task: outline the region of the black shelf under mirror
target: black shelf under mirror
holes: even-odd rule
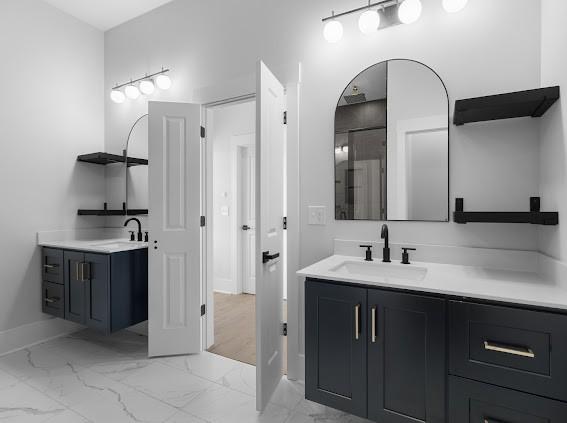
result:
[[[119,155],[101,152],[86,154],[77,156],[77,161],[101,165],[105,165],[117,163],[124,163],[127,159],[128,167],[135,166],[144,165],[148,165],[148,160],[139,158],[129,157],[123,155]]]
[[[126,209],[125,202],[120,210],[116,210],[108,209],[107,203],[104,203],[103,209],[78,209],[78,216],[139,216],[148,215],[149,212],[148,209]]]
[[[460,224],[465,224],[470,222],[491,223],[525,223],[541,225],[558,225],[559,221],[558,212],[540,212],[540,197],[530,197],[530,212],[464,212],[464,198],[456,198],[455,204],[454,221]]]
[[[456,101],[453,121],[455,125],[460,126],[468,123],[490,121],[505,119],[524,117],[542,117],[547,111],[560,97],[560,86],[549,87],[503,94],[466,99]]]

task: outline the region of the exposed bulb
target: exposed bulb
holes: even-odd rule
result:
[[[113,102],[119,104],[123,103],[125,101],[125,97],[124,93],[120,90],[116,89],[113,89],[111,92],[110,97]]]
[[[125,90],[126,97],[133,100],[137,99],[140,95],[140,90],[135,85],[129,84],[131,85],[126,86],[124,92]]]
[[[155,90],[155,86],[152,80],[151,79],[141,80],[139,87],[140,91],[145,95],[151,95]]]
[[[398,12],[398,16],[400,21],[404,24],[410,24],[416,22],[420,18],[422,11],[422,5],[420,0],[405,0],[399,5]]]
[[[449,13],[455,13],[460,11],[465,8],[468,2],[468,0],[443,0],[443,6],[445,10]]]
[[[373,33],[377,31],[380,25],[380,14],[375,10],[367,10],[360,15],[358,23],[360,31],[364,34],[369,34]]]
[[[161,74],[156,77],[156,83],[159,88],[163,90],[166,90],[170,88],[172,84],[170,77],[164,74]]]
[[[323,33],[325,39],[330,43],[336,43],[342,39],[343,35],[343,28],[342,24],[338,21],[334,20],[329,20],[325,25]]]

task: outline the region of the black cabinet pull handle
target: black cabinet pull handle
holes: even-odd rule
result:
[[[268,251],[264,251],[262,254],[262,263],[264,264],[270,261],[280,257],[280,253],[270,254],[270,252]]]

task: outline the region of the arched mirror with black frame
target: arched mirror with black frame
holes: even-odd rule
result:
[[[395,59],[379,63],[368,68],[356,76],[348,85],[339,99],[335,114],[335,220],[418,221],[449,222],[449,102],[446,87],[436,72],[429,67],[416,61],[404,59]]]

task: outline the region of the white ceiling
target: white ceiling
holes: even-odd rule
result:
[[[168,3],[173,0],[43,0],[51,5],[103,31],[105,31],[143,14],[164,4]]]

